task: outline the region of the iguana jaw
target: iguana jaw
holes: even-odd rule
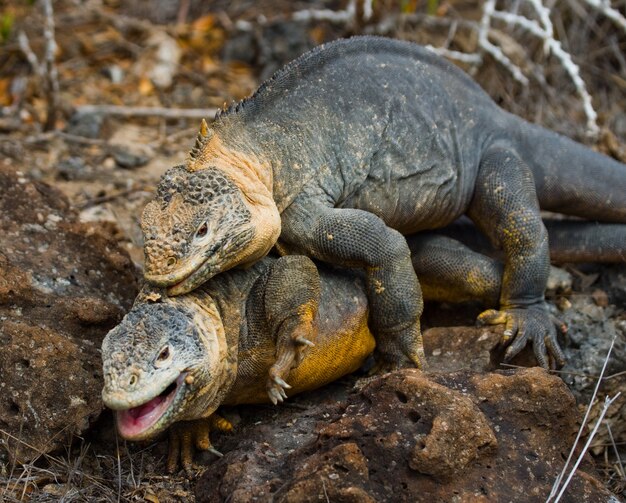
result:
[[[173,296],[181,295],[190,292],[212,277],[221,272],[246,262],[248,257],[244,255],[237,256],[241,249],[246,249],[248,244],[254,242],[254,228],[248,227],[226,241],[213,246],[204,254],[197,254],[192,256],[174,272],[165,275],[145,274],[146,281],[154,285],[167,288],[168,295]],[[259,254],[254,254],[255,259],[267,253],[268,250],[261,250]]]
[[[229,358],[229,349],[219,311],[209,295],[198,292],[194,295],[156,300],[149,295],[143,295],[119,325],[106,335],[102,348],[104,381],[102,396],[104,404],[115,411],[119,433],[126,439],[136,441],[154,437],[176,422],[206,417],[215,411],[230,388],[236,376],[237,364]]]
[[[176,414],[180,409],[180,404],[185,401],[185,397],[188,393],[184,380],[186,373],[182,373],[163,392],[144,403],[134,407],[126,409],[116,410],[116,419],[118,430],[121,436],[128,440],[141,440],[152,437],[166,428],[178,419]]]

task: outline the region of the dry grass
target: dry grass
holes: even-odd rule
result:
[[[155,444],[140,448],[118,441],[116,436],[116,446],[93,445],[78,437],[73,444],[67,446],[64,454],[52,455],[40,452],[36,459],[20,466],[13,465],[0,475],[0,501],[9,503],[24,502],[86,502],[84,503],[150,501],[154,503],[169,501],[193,501],[193,495],[189,489],[190,481],[184,477],[164,477],[155,473],[164,466],[163,460],[155,458],[151,451]]]

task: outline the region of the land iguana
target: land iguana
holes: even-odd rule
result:
[[[150,439],[172,426],[167,470],[174,471],[180,459],[187,470],[192,466],[193,447],[215,452],[209,439],[209,429],[230,429],[229,424],[214,414],[218,406],[270,402],[275,404],[294,394],[319,387],[359,368],[376,344],[368,326],[368,307],[364,274],[319,264],[319,269],[305,256],[269,257],[262,259],[246,270],[235,269],[218,275],[188,294],[171,297],[147,287],[139,295],[132,309],[118,326],[109,332],[102,345],[104,383],[103,398],[105,405],[116,411],[118,430],[125,439],[134,440]],[[475,240],[474,232],[462,223],[445,230],[456,239],[440,233],[426,233],[408,238],[415,268],[422,281],[426,299],[450,302],[478,299],[488,306],[497,304],[503,273],[502,262],[472,250],[460,241]],[[551,253],[555,260],[571,262],[588,261],[590,252],[595,260],[614,261],[625,254],[626,226],[606,224],[590,226],[582,222],[549,222]],[[436,257],[441,254],[454,259],[456,275],[449,276],[450,268],[438,269]],[[484,250],[485,243],[472,244]]]
[[[108,333],[102,345],[104,387],[102,396],[106,406],[115,410],[119,433],[128,440],[141,440],[155,436],[176,422],[186,422],[171,432],[168,469],[175,470],[179,455],[185,467],[191,466],[193,446],[206,450],[212,450],[208,435],[211,421],[206,419],[222,404],[278,402],[292,394],[319,387],[357,369],[374,349],[375,343],[367,324],[367,301],[361,280],[353,274],[323,269],[321,285],[316,266],[305,256],[290,256],[281,258],[267,257],[247,269],[225,272],[187,295],[168,297],[147,289],[141,293],[132,309],[118,326]],[[308,350],[302,359],[302,349]],[[284,375],[288,383],[278,375]]]
[[[549,268],[548,241],[539,208],[596,221],[626,223],[626,166],[560,135],[527,122],[500,109],[472,79],[450,63],[416,44],[378,37],[357,37],[321,45],[284,67],[247,99],[217,114],[211,129],[204,123],[185,166],[172,168],[161,180],[155,200],[146,206],[141,222],[145,238],[146,280],[176,296],[190,291],[221,271],[256,261],[276,245],[281,253],[300,253],[335,265],[364,268],[373,331],[381,357],[395,365],[408,359],[421,367],[424,363],[419,322],[423,304],[420,285],[413,270],[405,235],[444,227],[465,214],[505,255],[498,310],[487,311],[478,317],[483,324],[505,324],[504,339],[511,345],[505,357],[510,360],[527,342],[532,342],[538,364],[562,363],[565,358],[557,342],[555,326],[543,298]],[[439,269],[458,279],[454,258],[443,254],[435,259]]]

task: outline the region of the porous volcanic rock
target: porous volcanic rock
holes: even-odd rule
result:
[[[322,401],[304,411],[290,411],[274,416],[270,421],[257,421],[236,432],[224,457],[212,463],[196,485],[196,497],[198,502],[243,501],[308,502],[434,502],[545,501],[554,480],[561,468],[575,437],[580,417],[573,397],[562,380],[538,368],[475,374],[468,370],[451,373],[426,374],[414,369],[401,370],[365,381],[361,389],[351,394],[345,402]],[[598,479],[586,457],[561,501],[578,502],[609,501],[613,496]]]
[[[81,223],[63,195],[46,184],[30,180],[19,172],[3,167],[0,171],[0,347],[0,461],[23,462],[68,443],[71,436],[83,432],[102,409],[100,397],[102,382],[99,348],[104,334],[116,324],[130,307],[137,291],[134,267],[127,254],[117,244],[111,231],[98,225]]]

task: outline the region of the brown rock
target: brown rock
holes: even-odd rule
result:
[[[303,413],[283,408],[266,421],[256,421],[227,441],[230,451],[215,443],[227,455],[209,466],[196,487],[197,502],[217,502],[229,497],[231,501],[304,502],[325,501],[430,502],[545,501],[574,439],[580,417],[573,398],[561,380],[537,368],[487,374],[464,371],[445,374],[425,374],[413,369],[394,372],[369,380],[360,391],[349,396],[346,405],[321,403]],[[601,485],[589,460],[585,458],[562,500],[567,502],[606,501],[613,495]],[[304,416],[303,428],[296,428]]]
[[[102,338],[131,305],[137,289],[132,262],[107,230],[79,222],[76,215],[60,192],[40,182],[32,182],[20,173],[0,167],[0,346],[0,460],[4,456],[9,461],[25,462],[40,454],[68,444],[72,435],[82,433],[101,410],[100,392],[102,378],[99,351]]]
[[[439,372],[452,372],[464,369],[479,371],[492,370],[496,368],[495,360],[496,348],[501,337],[502,331],[501,327],[477,327],[459,326],[457,327],[437,327],[426,330],[423,337],[426,355],[430,368],[435,369]]]

